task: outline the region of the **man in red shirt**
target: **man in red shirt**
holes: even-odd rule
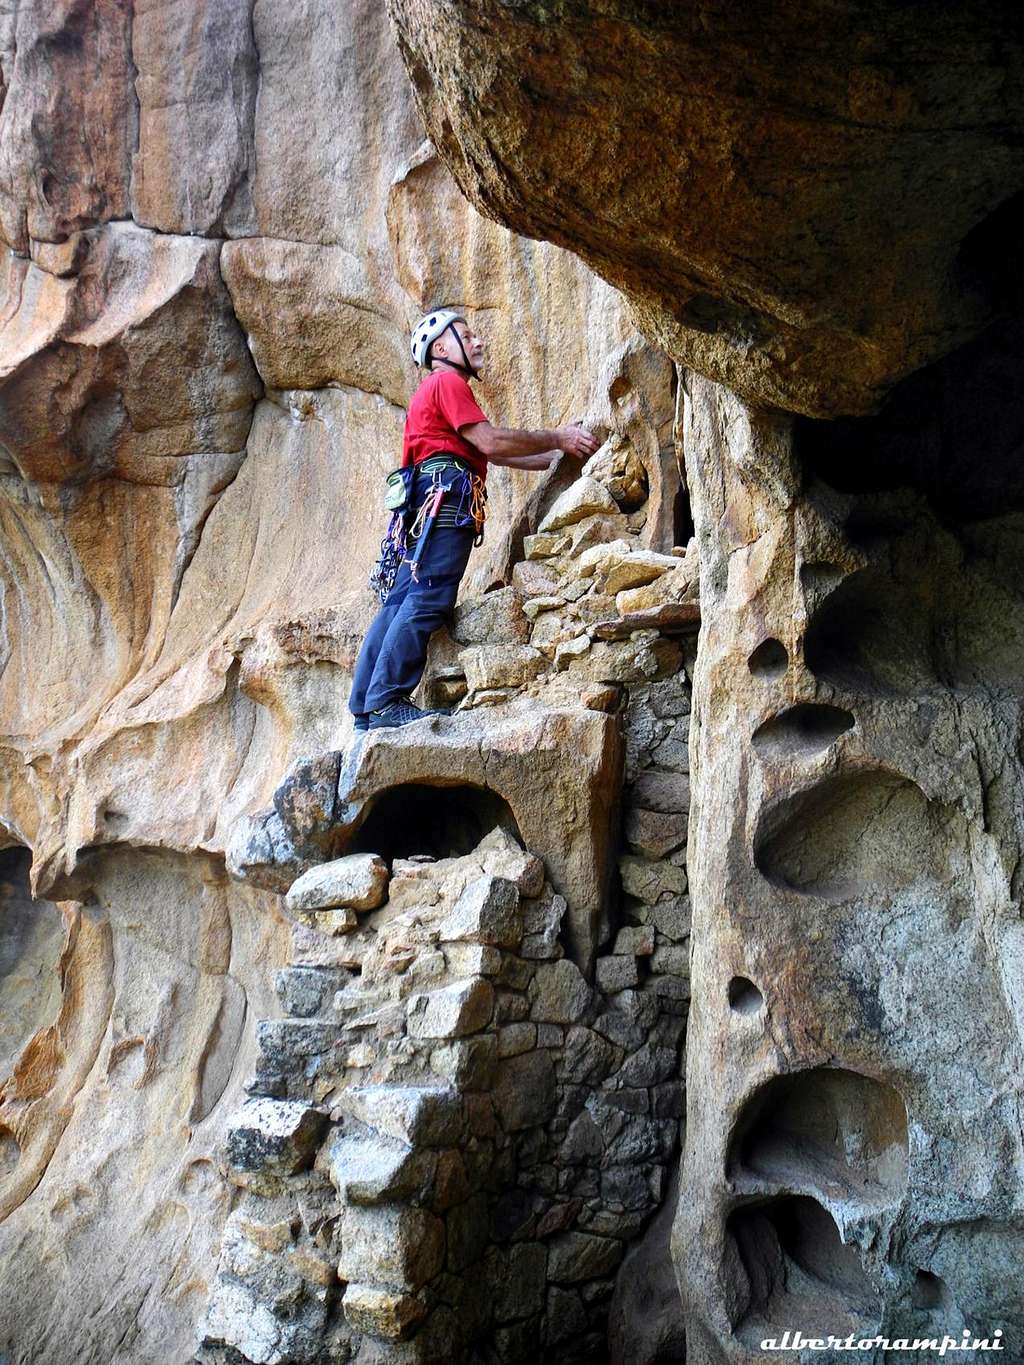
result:
[[[489,463],[528,470],[546,470],[560,452],[585,459],[598,448],[592,433],[574,424],[536,432],[493,427],[477,403],[468,382],[478,376],[483,360],[483,343],[460,314],[445,308],[426,314],[412,331],[411,346],[414,361],[428,372],[410,402],[404,433],[403,467],[412,468],[412,508],[422,509],[410,531],[408,553],[382,606],[363,641],[355,669],[349,703],[357,730],[397,727],[434,713],[417,708],[409,698],[422,677],[430,635],[450,615],[472,547],[482,529],[484,484]]]

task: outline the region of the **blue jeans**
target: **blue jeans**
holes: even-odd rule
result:
[[[418,567],[418,581],[413,581],[407,561],[401,565],[392,590],[365,635],[356,664],[348,706],[355,716],[379,710],[417,687],[424,669],[430,635],[450,616],[475,538],[474,529],[433,526]],[[430,483],[421,483],[425,476],[417,476],[415,499],[419,502]]]

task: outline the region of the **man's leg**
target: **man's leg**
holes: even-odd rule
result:
[[[349,710],[355,716],[357,728],[366,728],[366,721],[371,708],[367,702],[367,695],[381,646],[395,617],[401,606],[409,586],[410,576],[408,563],[402,563],[386,602],[380,608],[365,635],[356,662],[348,703]]]
[[[435,527],[419,566],[418,581],[409,581],[406,591],[380,642],[370,681],[361,697],[367,710],[376,712],[412,692],[422,678],[430,635],[445,621],[454,605],[474,539],[472,530]]]

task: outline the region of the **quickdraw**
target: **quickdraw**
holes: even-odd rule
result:
[[[405,511],[397,511],[392,514],[386,534],[380,545],[380,552],[369,580],[369,586],[377,595],[382,605],[386,603],[406,555],[407,543]]]

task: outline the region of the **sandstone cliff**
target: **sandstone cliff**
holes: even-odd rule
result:
[[[789,1328],[908,1336],[1001,1330],[1022,1349],[1020,872],[1023,839],[1019,237],[1021,36],[1009,6],[770,5],[502,4],[304,0],[17,0],[0,15],[0,571],[3,585],[0,784],[0,1353],[20,1364],[187,1362],[681,1361],[706,1362],[761,1360],[760,1340]],[[344,702],[355,648],[374,605],[365,578],[382,530],[377,489],[396,458],[414,376],[406,331],[423,307],[443,301],[468,310],[489,341],[481,402],[497,421],[532,426],[586,417],[606,444],[585,471],[491,476],[488,533],[426,683],[461,714],[353,746]]]

